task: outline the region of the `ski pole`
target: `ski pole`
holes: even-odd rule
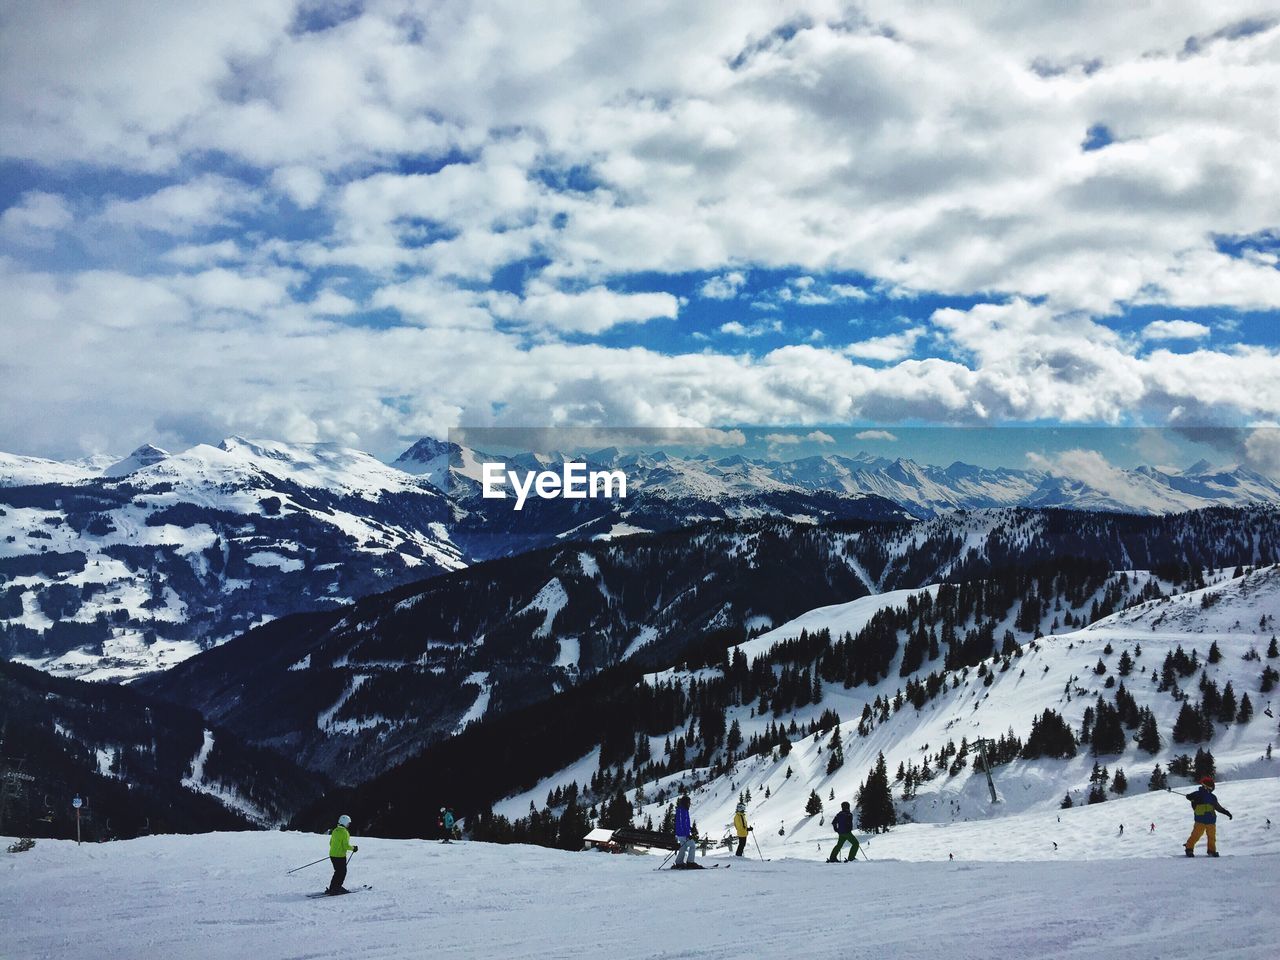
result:
[[[753,829],[751,832],[752,838],[757,848],[758,854],[762,862],[766,859],[763,856],[758,841],[755,837]]]
[[[663,861],[658,868],[655,868],[655,872],[661,869],[666,866],[667,862],[671,860],[676,854],[679,850],[673,850]]]
[[[330,858],[326,857],[287,871],[287,875],[291,874],[307,867],[321,863]]]

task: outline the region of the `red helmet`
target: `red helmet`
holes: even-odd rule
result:
[[[1201,785],[1211,788],[1215,785],[1214,777],[1209,776],[1205,776],[1199,781]]]

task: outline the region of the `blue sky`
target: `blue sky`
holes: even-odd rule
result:
[[[1257,428],[1280,422],[1280,201],[1269,158],[1277,153],[1273,90],[1280,79],[1280,27],[1245,3],[1170,2],[1158,11],[1032,0],[1013,9],[814,2],[601,5],[323,0],[229,0],[215,11],[202,4],[9,5],[0,22],[0,450],[58,457],[126,450],[147,441],[174,448],[235,433],[299,441],[340,441],[391,457],[415,437],[465,425],[868,427],[1009,425]],[[1240,447],[1251,465],[1280,470],[1280,449],[1264,440]],[[1121,463],[1130,455],[1103,432],[1096,444]]]

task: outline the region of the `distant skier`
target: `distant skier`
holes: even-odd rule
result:
[[[1058,849],[1058,845],[1056,841],[1053,842],[1053,846],[1055,853]]]
[[[1124,825],[1120,823],[1119,828],[1119,835],[1123,837],[1124,829]]]
[[[746,808],[745,804],[740,802],[737,806],[733,822],[735,833],[739,842],[734,856],[742,858],[750,828],[747,823]]]
[[[849,855],[845,862],[855,860],[859,849],[859,842],[853,834],[853,818],[849,802],[842,802],[841,809],[832,819],[832,827],[838,836],[838,841],[828,858],[828,862],[837,862],[840,851],[847,841],[851,846]]]
[[[1155,830],[1155,825],[1153,821],[1150,825],[1150,829],[1149,832],[1154,834]]]
[[[326,892],[330,895],[344,894],[350,892],[343,886],[347,871],[347,854],[358,851],[358,846],[353,846],[350,842],[349,828],[352,819],[346,815],[339,816],[337,825],[330,832],[329,853],[334,872],[331,882]]]
[[[696,835],[692,829],[690,812],[691,802],[689,795],[681,795],[677,801],[675,820],[675,834],[678,845],[678,851],[672,869],[703,869],[701,865],[695,862],[696,848]]]
[[[448,843],[454,836],[454,830],[455,820],[454,815],[451,809],[446,807],[441,807],[438,821],[438,825],[443,835],[443,842]]]
[[[1193,793],[1186,795],[1194,810],[1194,827],[1185,845],[1185,856],[1194,857],[1194,847],[1202,835],[1207,836],[1208,856],[1219,857],[1216,847],[1216,815],[1220,812],[1233,819],[1233,815],[1219,804],[1213,792],[1216,783],[1211,776],[1206,776],[1200,780],[1201,787]]]

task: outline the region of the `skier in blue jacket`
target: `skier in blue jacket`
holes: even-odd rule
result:
[[[1194,857],[1194,849],[1201,836],[1207,836],[1208,856],[1213,857],[1219,856],[1216,846],[1216,814],[1220,812],[1233,819],[1232,814],[1219,804],[1213,791],[1215,783],[1211,776],[1206,776],[1201,779],[1199,789],[1185,796],[1193,806],[1194,820],[1193,830],[1185,845],[1185,856]]]
[[[689,795],[681,795],[677,801],[675,817],[675,834],[678,845],[678,851],[672,869],[702,869],[702,865],[695,863],[696,833],[692,828],[690,812],[691,802]]]

